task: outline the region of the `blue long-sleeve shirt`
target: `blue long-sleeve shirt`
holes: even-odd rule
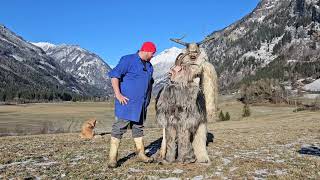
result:
[[[152,88],[152,80],[153,68],[150,62],[146,62],[144,67],[143,63],[137,52],[136,54],[132,54],[124,56],[120,60],[117,66],[108,73],[110,78],[118,78],[119,80],[120,91],[122,95],[128,98],[127,104],[121,105],[119,101],[115,98],[115,114],[118,118],[132,121],[139,122],[142,110],[145,110],[148,105],[150,100],[150,96]]]

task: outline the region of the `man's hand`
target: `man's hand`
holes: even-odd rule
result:
[[[120,102],[121,105],[127,104],[127,101],[129,101],[129,99],[121,94],[119,87],[119,79],[115,78],[111,78],[112,86],[114,90],[116,99]]]
[[[126,102],[129,101],[129,99],[121,94],[122,93],[119,93],[115,95],[117,99],[120,103],[122,105],[126,104],[125,105],[128,103]]]

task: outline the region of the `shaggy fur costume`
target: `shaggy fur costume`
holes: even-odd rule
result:
[[[160,93],[157,103],[157,120],[159,124],[166,128],[166,136],[167,148],[165,158],[168,162],[172,162],[176,160],[179,162],[183,162],[187,163],[196,161],[194,154],[191,142],[200,124],[206,123],[206,117],[204,97],[203,93],[199,90],[199,85],[195,83],[189,83],[185,85],[181,84],[173,83],[166,85]],[[178,153],[177,160],[176,157],[176,153]]]
[[[164,87],[162,91],[159,92],[158,99],[156,103],[157,121],[163,128],[163,139],[161,147],[160,156],[161,159],[165,159],[170,162],[174,160],[175,158],[176,149],[178,149],[178,157],[177,161],[184,162],[193,162],[193,154],[195,154],[197,162],[205,163],[209,163],[210,161],[206,148],[207,132],[207,121],[212,122],[216,120],[218,90],[217,81],[217,74],[212,64],[208,62],[208,58],[204,50],[201,47],[198,54],[194,54],[188,51],[179,55],[175,61],[175,65],[171,70],[170,83]],[[192,148],[190,145],[192,142]]]

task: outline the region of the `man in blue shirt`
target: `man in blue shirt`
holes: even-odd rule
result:
[[[137,53],[124,56],[121,58],[117,66],[109,72],[109,76],[111,79],[112,85],[115,95],[115,113],[116,121],[113,123],[111,135],[110,146],[109,161],[108,165],[111,169],[117,166],[117,157],[120,140],[126,131],[128,126],[132,126],[132,136],[135,142],[139,159],[144,162],[151,162],[153,159],[146,156],[144,151],[143,136],[143,122],[146,117],[147,107],[150,101],[153,80],[152,78],[153,68],[150,61],[156,51],[156,46],[151,42],[145,42]]]

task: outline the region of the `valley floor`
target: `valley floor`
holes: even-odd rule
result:
[[[209,124],[209,138],[208,150],[211,161],[211,165],[196,164],[198,163],[185,165],[181,164],[162,165],[157,163],[145,164],[137,161],[134,154],[134,144],[129,131],[121,141],[119,156],[121,166],[115,169],[107,169],[110,134],[99,136],[90,141],[81,140],[77,133],[17,136],[0,137],[0,179],[20,178],[63,179],[183,179],[284,179],[320,179],[320,112],[310,112],[306,111],[294,113],[292,107],[270,106],[255,106],[251,107],[252,116],[248,118],[240,118],[242,104],[231,100],[223,102],[220,106],[224,111],[229,111],[231,115],[231,121],[218,122]],[[146,128],[145,133],[145,138],[148,154],[156,157],[161,141],[161,128]]]

